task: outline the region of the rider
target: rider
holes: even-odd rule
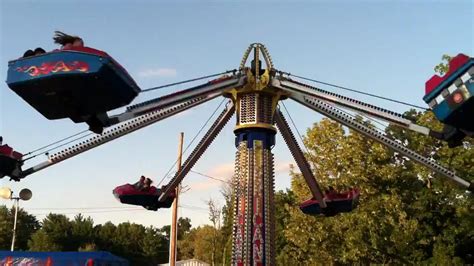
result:
[[[151,184],[154,182],[149,178],[146,178],[146,177],[142,175],[139,180],[138,182],[134,183],[134,185],[133,186],[138,190],[143,191],[147,191],[151,188]]]
[[[66,33],[59,31],[55,31],[55,34],[53,38],[54,42],[55,43],[61,45],[61,50],[69,50],[90,53],[102,56],[110,57],[106,52],[89,47],[85,46],[82,38],[78,36],[66,34]]]

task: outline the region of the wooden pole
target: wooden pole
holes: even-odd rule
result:
[[[170,251],[169,262],[170,266],[175,266],[177,255],[177,223],[178,217],[177,219],[178,213],[178,201],[181,185],[178,185],[175,192],[176,196],[173,203],[172,218],[170,237]],[[179,141],[178,152],[177,171],[180,172],[182,165],[182,152],[183,146],[184,132],[180,133]]]

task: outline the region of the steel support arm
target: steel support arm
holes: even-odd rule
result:
[[[370,116],[378,118],[391,123],[425,135],[430,135],[431,130],[429,128],[417,125],[410,120],[403,117],[404,115],[357,100],[351,98],[327,91],[288,79],[280,77],[272,79],[272,86],[282,89],[301,93],[305,95],[313,97],[323,101],[332,103],[341,107],[366,114]]]
[[[230,119],[234,113],[235,109],[234,105],[230,101],[225,110],[219,115],[219,116],[198,144],[194,149],[182,166],[181,171],[177,172],[171,181],[166,185],[162,195],[160,196],[159,201],[164,201],[173,190],[177,187],[192,168],[198,160],[207,149],[215,138],[220,132]]]
[[[465,188],[471,191],[474,191],[474,184],[459,177],[453,172],[443,167],[433,160],[425,157],[411,150],[399,143],[385,136],[381,133],[359,122],[355,119],[321,100],[298,93],[292,92],[290,98],[309,108],[322,114],[376,141],[401,154],[402,154],[441,175],[450,179]]]
[[[217,79],[201,85],[167,95],[151,100],[127,107],[127,109],[124,113],[110,117],[111,124],[120,123],[133,118],[144,114],[148,112],[164,108],[197,98],[205,96],[209,94],[215,94],[222,95],[225,90],[239,87],[245,84],[245,75],[233,75],[231,76]]]
[[[47,161],[39,164],[24,171],[22,171],[18,177],[11,177],[14,179],[18,179],[23,178],[38,171],[58,163],[113,140],[119,138],[135,131],[172,116],[196,106],[215,98],[219,96],[219,93],[215,92],[203,97],[199,97],[180,104],[155,111],[149,112],[143,115],[109,129],[100,134],[61,151],[51,155]]]
[[[319,185],[312,172],[308,162],[305,157],[296,140],[286,120],[281,111],[277,109],[275,113],[275,120],[279,130],[283,137],[305,180],[313,196],[319,203],[322,208],[326,208],[326,205],[322,191]]]

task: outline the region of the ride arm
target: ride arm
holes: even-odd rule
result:
[[[166,185],[164,190],[159,199],[159,201],[165,201],[169,194],[174,191],[202,155],[207,149],[215,138],[220,132],[230,119],[235,112],[235,108],[231,101],[229,102],[226,107],[213,124],[198,144],[194,149],[182,166],[181,171],[177,172],[171,181]]]
[[[294,136],[285,118],[278,108],[275,113],[275,120],[279,130],[283,137],[305,180],[313,196],[319,203],[322,209],[326,207],[323,194],[319,185],[312,172],[308,162],[305,158],[303,153]]]
[[[211,94],[218,96],[222,95],[225,91],[231,88],[236,88],[244,85],[246,79],[245,75],[236,74],[238,75],[226,76],[213,80],[201,85],[180,91],[147,101],[127,107],[127,109],[124,113],[113,116],[109,118],[109,125],[117,124],[142,115],[152,111],[172,106],[184,102]]]
[[[18,180],[36,172],[84,152],[142,128],[191,108],[206,102],[222,95],[225,90],[242,86],[245,82],[245,76],[239,75],[233,75],[211,81],[205,84],[181,91],[128,107],[125,113],[110,117],[110,125],[119,124],[108,130],[87,140],[49,156],[48,160],[35,166],[22,171],[17,175],[10,176],[13,180]]]
[[[317,98],[308,96],[304,94],[290,90],[284,89],[289,93],[289,97],[297,102],[334,120],[350,128],[363,135],[384,145],[398,153],[402,154],[411,159],[441,175],[450,179],[465,188],[471,191],[474,191],[474,184],[459,177],[453,172],[443,167],[433,160],[425,157],[409,149],[398,142],[389,138],[371,127],[367,126],[329,104]]]
[[[325,102],[329,102],[335,105],[354,111],[366,114],[373,117],[389,122],[391,124],[399,126],[419,133],[443,140],[445,139],[442,133],[430,129],[426,127],[415,124],[414,122],[406,118],[401,114],[351,98],[304,84],[281,76],[278,76],[272,80],[272,86],[286,90],[300,93],[304,95],[310,96]]]

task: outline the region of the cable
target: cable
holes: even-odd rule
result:
[[[73,207],[55,208],[28,208],[28,210],[71,210],[75,209],[79,210],[86,209],[84,210],[91,209],[128,209],[131,207],[122,207],[112,206],[110,207]]]
[[[178,206],[182,208],[192,209],[196,209],[205,210],[207,213],[208,209],[209,208],[195,206],[189,205],[185,205],[182,204]]]
[[[412,107],[427,111],[431,109],[423,107],[417,105],[397,100],[392,99],[378,95],[373,94],[353,89],[321,81],[313,79],[307,78],[289,73],[288,72],[278,71],[281,73],[298,78],[305,80],[310,81],[321,84],[349,91],[354,92],[365,95],[393,102]]]
[[[90,133],[83,136],[79,137],[67,142],[49,149],[44,152],[45,154],[49,152],[50,151],[54,150],[61,147],[74,142],[78,140],[82,139],[91,135],[95,133]],[[40,153],[33,156],[27,158],[22,161],[25,161],[34,158],[42,154]],[[68,139],[72,137],[73,136],[66,138],[64,139]],[[79,134],[80,133],[73,135],[74,136]],[[49,145],[47,146],[52,146],[50,145]],[[86,131],[88,131],[87,129]]]
[[[298,135],[303,145],[303,146],[308,154],[310,154],[309,151],[309,150],[305,144],[301,134],[296,126],[296,125],[290,114],[283,101],[281,101],[282,104],[290,120]]]
[[[354,119],[357,119],[356,115],[353,114],[347,111],[336,106],[332,106],[336,109],[337,109],[342,112],[349,116],[350,116]],[[373,122],[380,124],[385,127],[385,125],[380,122],[377,121],[363,114],[358,113],[358,115],[360,115],[362,117],[372,121]],[[373,124],[374,128],[378,130],[381,134],[386,135],[386,134],[385,130],[382,129]]]
[[[85,130],[70,136],[57,141],[47,145],[41,147],[25,154],[24,155],[24,156],[29,155],[36,152],[44,149],[48,147],[61,142],[68,139],[84,133],[88,131],[89,130]]]
[[[231,182],[223,180],[224,179],[221,179],[210,176],[206,174],[205,174],[192,170],[189,171],[199,175],[215,180],[225,183],[229,184],[233,184]]]
[[[186,152],[198,136],[209,122],[213,116],[214,116],[226,99],[223,99],[217,107],[205,122],[196,134],[192,139],[183,152],[183,154]],[[178,161],[178,159],[176,159],[176,160],[169,169],[164,176],[157,185],[158,186],[161,184],[174,168]]]
[[[151,91],[163,88],[181,84],[188,83],[190,82],[204,79],[221,75],[230,73],[234,73],[238,70],[234,69],[233,70],[229,70],[224,72],[219,73],[205,76],[197,78],[195,78],[183,81],[172,83],[155,87],[150,88],[143,90],[140,91],[140,93]]]

